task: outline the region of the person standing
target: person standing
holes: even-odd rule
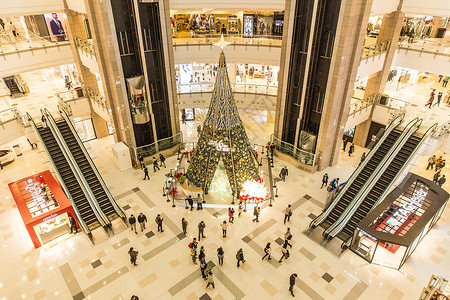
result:
[[[256,218],[251,221],[255,222],[259,222],[259,207],[256,206],[255,205],[253,214],[255,217]]]
[[[439,172],[440,171],[445,167],[446,163],[445,164],[445,159],[441,161],[438,167]]]
[[[265,249],[264,247],[264,252],[265,254],[262,258],[263,261],[264,259],[264,258],[268,257],[268,260],[271,260],[271,243],[269,243],[271,242],[267,243]]]
[[[63,41],[66,39],[65,34],[65,32],[61,22],[58,20],[58,16],[56,13],[52,13],[52,15],[53,19],[50,22],[50,26],[52,33],[55,37],[57,41]]]
[[[190,194],[187,199],[186,197],[186,200],[190,206],[190,209],[192,212],[193,208],[193,200]]]
[[[224,220],[222,224],[221,225],[223,234],[223,238],[226,238],[227,228],[228,225],[226,221]]]
[[[181,118],[182,120],[182,124],[186,124],[186,116],[184,112],[183,110]]]
[[[437,172],[439,169],[441,163],[443,159],[442,160],[442,156],[439,156],[439,157],[436,161],[435,171]]]
[[[200,268],[202,276],[202,277],[205,281],[207,278],[207,272],[206,274],[207,265],[206,261],[203,259],[201,259],[200,262]]]
[[[197,265],[197,261],[196,263],[197,257],[197,252],[195,247],[191,247],[190,255],[191,255],[192,260],[195,265]]]
[[[438,171],[434,174],[433,178],[433,182],[437,184],[438,184],[438,182],[440,175],[440,171]]]
[[[157,168],[159,171],[160,169],[158,165],[158,162],[156,158],[157,157],[153,157],[153,168],[155,173]]]
[[[426,170],[431,169],[429,168],[433,169],[436,162],[436,155],[431,156],[428,160],[428,164]]]
[[[442,87],[446,87],[448,83],[449,79],[450,81],[450,76],[446,76],[443,81],[442,86]]]
[[[240,262],[245,263],[245,261],[242,248],[240,248],[237,253],[236,255],[237,263],[237,267],[239,267],[240,266]]]
[[[136,219],[132,213],[131,216],[129,218],[129,220],[128,220],[131,227],[132,232],[134,228],[135,233],[137,234],[136,223]]]
[[[321,190],[325,184],[326,187],[328,184],[328,180],[329,178],[327,173],[326,172],[323,176],[322,181],[322,183]]]
[[[290,254],[289,255],[289,251],[286,246],[287,245],[283,245],[282,250],[281,248],[282,253],[282,257],[280,258],[279,263],[281,263],[283,258],[284,258],[288,259]]]
[[[288,204],[287,208],[285,208],[284,212],[285,214],[284,219],[284,223],[285,225],[286,221],[290,221],[290,218],[292,214],[291,204]]]
[[[347,138],[344,138],[343,141],[343,151],[345,152],[348,141]]]
[[[223,263],[224,251],[222,247],[219,247],[217,250],[218,259],[219,265],[223,265]]]
[[[18,34],[17,33],[17,30],[15,24],[12,22],[9,23],[9,28],[7,29],[9,29],[15,38]]]
[[[143,167],[144,175],[144,179],[142,180],[146,180],[146,179],[150,180],[149,173],[148,175],[148,170],[146,166]]]
[[[199,193],[196,199],[197,206],[197,210],[201,210],[203,209],[202,204],[202,198],[200,194]]]
[[[212,271],[209,271],[207,278],[207,283],[208,281],[206,288],[208,288],[211,284],[213,289],[215,288],[215,285]]]
[[[68,215],[70,227],[71,232],[69,233],[73,233],[76,234],[77,232],[77,227],[75,219],[70,215]]]
[[[293,289],[296,283],[297,278],[297,274],[295,273],[294,273],[290,276],[289,281],[289,290],[292,296],[295,297],[294,292],[293,294]]]
[[[271,143],[269,149],[270,149],[270,153],[273,160],[274,155],[275,145],[274,143],[273,143]]]
[[[284,183],[286,176],[288,176],[288,171],[287,166],[286,166],[282,168],[280,172],[279,176],[283,181]]]
[[[349,149],[348,153],[350,157],[352,153],[353,154],[355,150],[355,148],[354,144],[351,144],[349,148]]]
[[[146,216],[142,213],[140,213],[140,215],[138,217],[138,221],[140,225],[141,231],[142,233],[145,228],[145,224],[147,221],[147,220]]]
[[[130,259],[132,265],[137,266],[137,261],[138,251],[135,251],[133,247],[131,247],[128,252],[129,256],[130,254]]]
[[[206,256],[204,246],[201,246],[199,254],[199,260],[202,260],[206,258]]]
[[[166,159],[162,153],[160,153],[159,156],[161,164],[160,165],[162,168],[163,164],[165,169],[166,167],[165,161]]]
[[[440,187],[441,187],[445,184],[446,180],[445,175],[441,175],[443,176],[437,181],[439,182],[437,182]]]
[[[199,234],[198,233],[199,238],[198,238],[200,242],[201,238],[205,238],[204,234],[204,230],[206,226],[204,222],[202,221],[198,224],[198,228]]]
[[[363,153],[360,160],[360,164],[362,164],[366,158],[366,152],[363,152]]]
[[[443,93],[441,92],[439,92],[437,97],[437,101],[434,105],[440,106],[440,101],[441,103]]]
[[[185,234],[186,236],[188,223],[185,219],[186,218],[182,218],[181,223],[182,221],[182,226],[183,234]]]
[[[162,232],[160,233],[164,232],[162,225],[163,225],[163,217],[162,219],[159,213],[155,219],[155,221],[158,226],[158,232]]]
[[[287,228],[287,230],[285,234],[284,235],[284,247],[290,246],[291,249],[292,247],[292,245],[288,242],[292,239],[292,235],[290,231],[290,228]]]
[[[230,207],[229,207],[228,211],[229,223],[232,224],[233,224],[234,218],[234,209]]]
[[[238,217],[240,217],[243,211],[243,207],[242,200],[239,204],[238,209]]]
[[[145,166],[144,159],[142,155],[138,155],[140,156],[138,158],[141,169],[143,169]]]

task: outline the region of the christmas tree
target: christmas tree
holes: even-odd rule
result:
[[[191,183],[201,188],[206,192],[208,191],[216,169],[220,160],[223,161],[231,188],[234,195],[242,186],[244,182],[252,179],[259,180],[258,164],[254,153],[252,149],[238,113],[228,76],[224,52],[220,53],[219,66],[208,113],[206,119],[203,124],[201,133],[186,174]]]

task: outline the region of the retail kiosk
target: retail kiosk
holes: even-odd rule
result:
[[[48,170],[11,183],[9,183],[9,187],[26,228],[36,249],[37,247],[71,231],[70,230],[68,215],[70,215],[76,219],[74,211],[70,202],[51,173]]]
[[[371,263],[379,264],[397,269],[401,268],[416,248],[419,243],[438,221],[442,214],[449,198],[449,193],[431,181],[415,174],[409,173],[400,185],[396,188],[377,206],[357,225],[350,249]]]

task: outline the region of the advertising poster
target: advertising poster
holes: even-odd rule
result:
[[[58,41],[63,41],[67,40],[66,32],[65,27],[66,29],[65,20],[66,22],[66,17],[64,13],[53,13],[49,14],[44,14],[45,19],[47,26],[49,30],[50,36],[51,41],[57,42]]]

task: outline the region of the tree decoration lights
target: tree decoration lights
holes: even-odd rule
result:
[[[219,66],[211,100],[207,116],[202,126],[202,130],[197,144],[194,150],[186,175],[190,182],[207,192],[209,188],[220,160],[223,161],[233,195],[236,195],[237,191],[242,188],[243,183],[249,180],[258,180],[258,163],[249,142],[237,109],[228,75],[227,70],[224,52],[220,53]]]
[[[268,193],[267,189],[264,184],[264,182],[262,178],[261,178],[257,181],[253,180],[249,180],[243,183],[242,189],[241,192],[240,199],[246,202],[250,202],[259,203],[263,201],[268,198]]]

